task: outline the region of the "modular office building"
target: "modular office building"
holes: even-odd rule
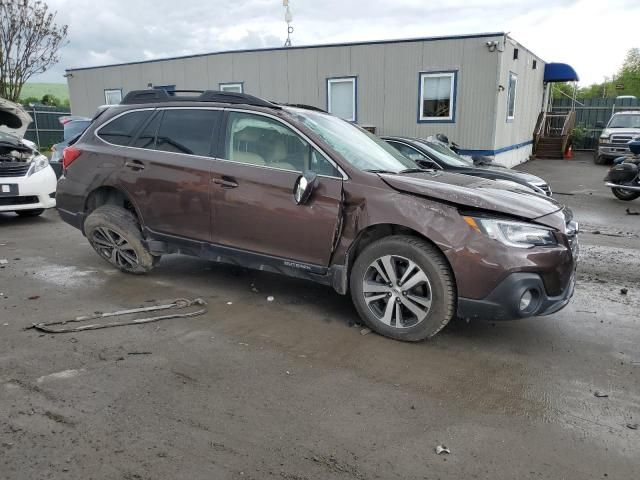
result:
[[[545,100],[544,61],[502,32],[444,37],[230,51],[96,67],[67,69],[67,76],[73,114],[91,116],[101,104],[117,104],[128,91],[149,88],[185,90],[220,90],[245,92],[274,102],[312,105],[373,130],[379,135],[398,135],[424,138],[441,132],[461,146],[463,154],[494,156],[497,162],[509,166],[523,162],[531,155],[534,127]]]

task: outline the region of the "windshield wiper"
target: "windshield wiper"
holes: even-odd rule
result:
[[[395,174],[399,173],[398,172],[381,169],[366,169],[365,172],[372,173]]]
[[[409,168],[407,169],[401,170],[401,171],[397,173],[401,174],[412,173],[416,173],[428,171],[428,169],[422,168]]]

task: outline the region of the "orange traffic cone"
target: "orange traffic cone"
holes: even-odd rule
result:
[[[567,160],[569,160],[573,158],[573,154],[572,147],[570,144],[564,155],[564,159]]]

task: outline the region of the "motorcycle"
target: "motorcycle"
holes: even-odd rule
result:
[[[626,155],[623,161],[615,164],[612,166],[604,180],[606,186],[611,188],[613,194],[619,199],[625,201],[630,201],[640,197],[640,138],[637,138],[628,143],[630,154]]]

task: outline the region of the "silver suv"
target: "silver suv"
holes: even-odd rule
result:
[[[640,136],[640,111],[626,111],[613,114],[600,136],[597,149],[595,152],[594,160],[596,164],[602,164],[613,159],[629,153],[628,142]]]

